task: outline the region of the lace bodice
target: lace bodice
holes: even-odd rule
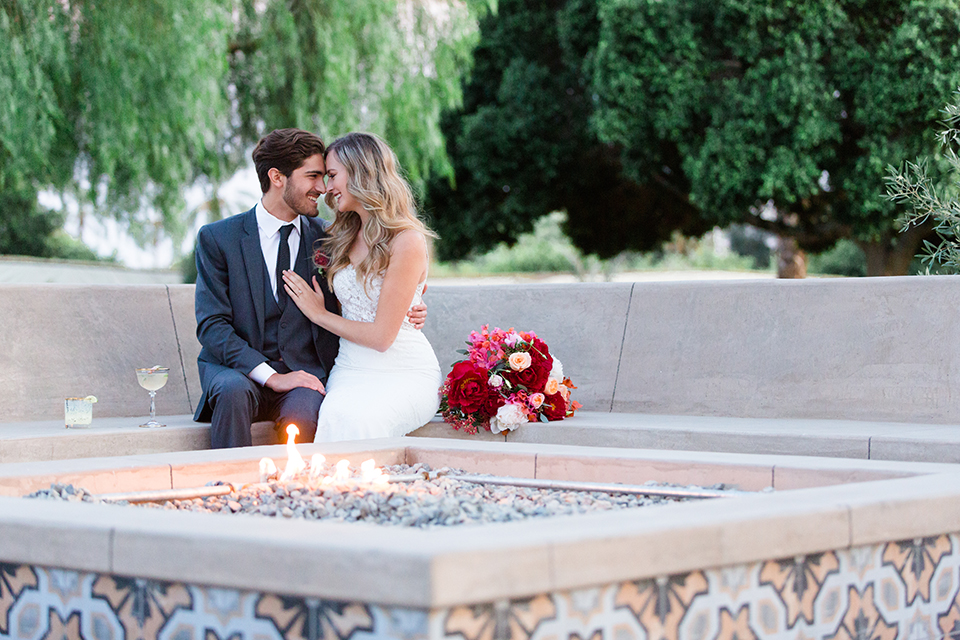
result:
[[[334,274],[333,281],[334,291],[341,305],[343,317],[349,320],[371,322],[375,320],[378,303],[383,281],[383,275],[377,275],[371,278],[365,290],[362,282],[358,280],[355,266],[351,264]],[[411,307],[421,302],[424,284],[422,281],[417,287]],[[406,316],[400,329],[415,329]]]

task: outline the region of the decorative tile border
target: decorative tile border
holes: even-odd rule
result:
[[[51,568],[0,563],[0,639],[79,638],[98,640],[269,640],[421,640],[446,638],[463,640],[548,639],[744,640],[752,638],[886,639],[960,638],[960,535],[951,534],[707,570],[572,591],[543,594],[531,598],[430,611],[214,588]]]

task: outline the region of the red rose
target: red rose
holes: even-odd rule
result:
[[[549,376],[550,369],[533,364],[522,371],[505,371],[502,375],[515,385],[520,385],[526,388],[531,394],[542,391]]]
[[[547,395],[544,402],[541,406],[541,410],[548,420],[553,421],[561,420],[565,418],[567,413],[566,402],[559,392],[551,395]]]
[[[501,394],[491,390],[488,394],[487,398],[480,410],[482,415],[487,418],[491,418],[496,415],[499,408],[505,404],[506,400]]]
[[[552,357],[546,344],[538,338],[533,338],[530,354],[535,365],[538,360],[546,363],[552,368]]]
[[[535,337],[528,353],[531,358],[530,366],[520,371],[507,370],[502,375],[515,385],[522,385],[531,393],[542,392],[552,368],[552,359],[545,343]]]
[[[314,254],[313,259],[314,264],[317,268],[321,270],[329,266],[329,257],[325,254],[319,249],[317,249]]]
[[[487,373],[468,361],[455,363],[447,379],[449,384],[448,402],[449,406],[458,408],[465,413],[475,413],[485,404],[490,394],[487,382]]]

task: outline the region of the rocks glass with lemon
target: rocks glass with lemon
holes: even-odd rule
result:
[[[65,407],[65,428],[87,428],[92,422],[92,405],[97,402],[97,397],[90,395],[85,397],[71,397],[65,398],[64,409]]]

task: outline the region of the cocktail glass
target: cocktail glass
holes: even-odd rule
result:
[[[140,426],[146,428],[166,427],[162,424],[156,420],[155,399],[156,392],[165,385],[168,379],[169,368],[165,367],[155,366],[148,368],[137,368],[136,372],[139,385],[150,393],[151,402],[150,407],[150,420]]]
[[[65,428],[86,428],[92,423],[92,405],[98,400],[93,396],[87,396],[85,397],[71,397],[65,398],[64,406],[65,410]]]

